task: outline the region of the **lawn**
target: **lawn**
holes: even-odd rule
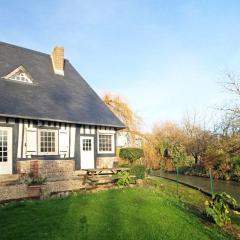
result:
[[[212,225],[206,224],[192,213],[176,198],[165,192],[164,188],[158,186],[154,187],[147,187],[124,189],[118,189],[93,193],[86,193],[62,199],[52,199],[41,201],[28,201],[10,205],[0,208],[0,240],[11,239],[52,239],[56,240],[65,239],[120,239],[125,240],[129,239],[146,240],[151,239],[182,240],[210,239],[212,240],[231,239],[230,237],[219,232],[217,228]]]

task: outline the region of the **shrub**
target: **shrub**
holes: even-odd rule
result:
[[[232,160],[233,165],[232,165],[231,180],[238,181],[240,181],[240,156],[238,155],[239,156],[235,156]]]
[[[26,175],[20,176],[19,181],[21,183],[26,183],[28,185],[41,185],[45,183],[47,179],[40,176],[36,176],[33,172],[30,172]]]
[[[132,166],[131,171],[130,170],[131,174],[135,175],[137,179],[144,179],[145,177],[145,167],[142,165],[134,165],[136,166]]]
[[[233,161],[233,166],[234,170],[240,171],[240,156],[237,156],[232,159]]]
[[[137,160],[144,156],[143,151],[142,149],[136,148],[123,148],[119,150],[121,151],[120,152],[119,154],[120,158],[127,160],[132,163]]]
[[[192,168],[189,166],[180,166],[178,170],[179,172],[179,174],[186,174],[191,173]]]
[[[116,156],[119,157],[121,147],[120,149],[120,147],[116,147]]]
[[[206,213],[209,218],[214,221],[217,225],[222,226],[226,224],[231,222],[230,215],[230,206],[234,207],[234,209],[237,205],[237,203],[235,199],[226,193],[224,191],[223,193],[219,193],[214,195],[212,201],[206,201],[205,203],[206,209]]]
[[[204,166],[200,164],[194,164],[192,167],[192,173],[193,175],[197,175],[201,176],[202,174],[206,174],[206,170]]]
[[[130,181],[130,176],[129,172],[125,171],[122,171],[116,174],[118,178],[117,183],[118,186],[125,186],[129,185]]]
[[[218,159],[214,165],[214,170],[219,171],[220,171],[224,162],[224,160],[220,159],[219,161]]]

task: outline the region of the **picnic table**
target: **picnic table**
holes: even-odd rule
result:
[[[130,168],[103,168],[99,169],[84,169],[82,170],[86,171],[86,180],[88,180],[94,188],[96,185],[100,184],[100,181],[103,181],[103,176],[105,180],[110,183],[116,181],[116,180],[121,178],[121,176],[116,176],[116,174],[120,172],[121,172],[125,171],[130,172]],[[115,175],[115,176],[111,176],[114,175]],[[109,178],[110,177],[112,178]]]
[[[109,175],[116,174],[120,172],[125,171],[129,172],[130,170],[130,168],[106,168],[108,169],[104,168],[99,168],[101,169],[82,169],[85,170],[87,173],[87,175],[92,175],[90,176],[99,175]]]

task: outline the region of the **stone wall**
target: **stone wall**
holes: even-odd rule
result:
[[[85,189],[85,187],[83,179],[75,179],[77,180],[69,179],[71,180],[55,181],[50,181],[45,183],[42,187],[42,195],[46,194],[49,196],[54,193],[63,192],[68,192],[75,191],[83,189]],[[18,200],[25,199],[29,198],[28,188],[27,184],[16,184],[9,186],[10,185],[2,186],[0,184],[0,203],[14,200]]]
[[[0,186],[0,202],[1,202],[9,200],[14,200],[26,198],[28,195],[27,189],[27,185],[25,184],[15,184],[17,185],[7,186]]]
[[[77,190],[85,188],[84,181],[82,179],[78,179],[76,180],[70,179],[70,180],[50,182],[47,182],[47,183],[44,189],[49,193],[54,193],[58,192],[71,191]]]
[[[112,168],[117,167],[117,163],[118,163],[117,157],[98,157],[96,163],[96,168]]]
[[[43,177],[63,177],[67,176],[72,175],[73,172],[75,168],[75,161],[73,160],[25,160],[23,161],[17,161],[17,173],[26,173],[33,172],[37,175],[41,175]]]
[[[27,184],[22,183],[18,180],[19,174],[33,172],[37,174],[47,178],[47,180],[42,189],[43,192],[50,195],[54,193],[74,191],[85,189],[89,187],[88,183],[85,183],[85,171],[74,171],[75,167],[75,160],[24,160],[22,161],[17,161],[17,170],[18,174],[8,176],[0,178],[0,202],[4,202],[12,200],[25,199],[29,198],[29,193]],[[117,166],[117,157],[97,157],[97,168],[112,168]]]

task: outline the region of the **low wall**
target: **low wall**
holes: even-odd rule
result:
[[[71,191],[75,191],[88,188],[89,184],[85,182],[85,172],[79,171],[74,171],[75,167],[75,160],[17,160],[17,174],[4,177],[0,181],[0,202],[7,202],[12,200],[16,200],[25,199],[29,198],[29,193],[27,184],[22,183],[18,180],[19,174],[27,173],[32,172],[37,175],[48,178],[46,182],[43,186],[42,191],[44,197],[44,194],[50,195],[54,193],[67,192]],[[117,159],[116,157],[102,157],[97,159],[97,168],[111,168],[116,167]]]
[[[28,194],[27,189],[27,185],[25,184],[16,184],[18,185],[6,186],[0,186],[0,202],[1,202],[9,200],[15,200],[20,199],[27,198]]]
[[[50,195],[53,193],[63,192],[68,191],[74,191],[82,189],[86,188],[85,187],[83,179],[78,179],[76,180],[72,180],[54,181],[46,182],[46,184],[42,186],[43,195],[45,194]],[[0,186],[0,203],[2,202],[6,202],[14,200],[26,199],[29,198],[28,189],[28,188],[27,184],[14,184],[16,185],[8,186]]]
[[[118,163],[117,157],[98,157],[96,163],[96,168],[112,168],[117,167],[117,163]]]
[[[86,187],[85,186],[84,181],[81,179],[77,180],[68,180],[63,181],[47,182],[47,183],[44,189],[46,192],[51,193],[61,192],[68,191],[72,191],[81,189]]]
[[[26,173],[33,172],[38,175],[40,175],[43,177],[63,177],[68,176],[72,174],[75,168],[75,161],[73,160],[22,160],[18,161],[17,162],[17,173]]]

